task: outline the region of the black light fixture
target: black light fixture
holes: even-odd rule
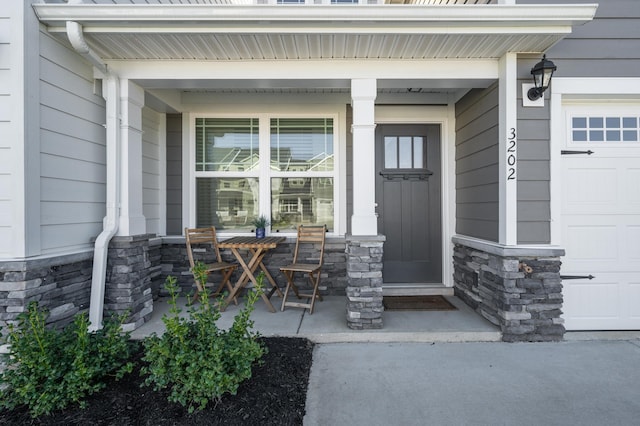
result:
[[[533,75],[534,83],[534,87],[530,89],[527,94],[529,100],[534,101],[541,98],[546,89],[549,87],[552,76],[554,72],[557,68],[553,62],[546,59],[546,55],[543,56],[542,60],[535,65],[531,70],[531,74]]]

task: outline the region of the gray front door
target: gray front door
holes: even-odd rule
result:
[[[376,128],[376,196],[379,232],[386,237],[384,248],[383,283],[442,283],[441,218],[440,125],[414,125],[384,124]]]

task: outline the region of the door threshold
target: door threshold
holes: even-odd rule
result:
[[[452,296],[454,295],[454,291],[453,287],[447,287],[442,284],[432,283],[383,283],[382,288],[383,292],[383,296],[414,296],[433,295]]]

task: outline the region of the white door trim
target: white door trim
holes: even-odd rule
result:
[[[445,287],[453,287],[453,247],[452,238],[455,233],[455,114],[455,106],[451,104],[447,106],[384,106],[376,105],[375,110],[375,124],[392,124],[396,123],[409,124],[439,124],[441,128],[441,162],[442,184],[441,190],[442,198],[441,202],[442,232],[442,280]]]

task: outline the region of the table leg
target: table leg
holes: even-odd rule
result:
[[[269,297],[270,298],[273,294],[275,291],[281,297],[283,297],[283,293],[282,293],[274,279],[266,267],[261,260],[259,265],[261,269],[265,274],[265,275],[272,286],[272,289],[270,290]],[[255,250],[251,249],[252,253]]]
[[[231,250],[238,260],[244,271],[233,290],[226,300],[226,304],[229,304],[241,289],[245,287],[250,279],[256,287],[258,285],[257,281],[253,273],[262,262],[263,257],[266,253],[266,250],[259,249],[255,250],[251,250],[252,256],[248,264],[245,261],[236,248],[232,248]],[[261,296],[268,308],[272,313],[277,312],[263,290]]]

